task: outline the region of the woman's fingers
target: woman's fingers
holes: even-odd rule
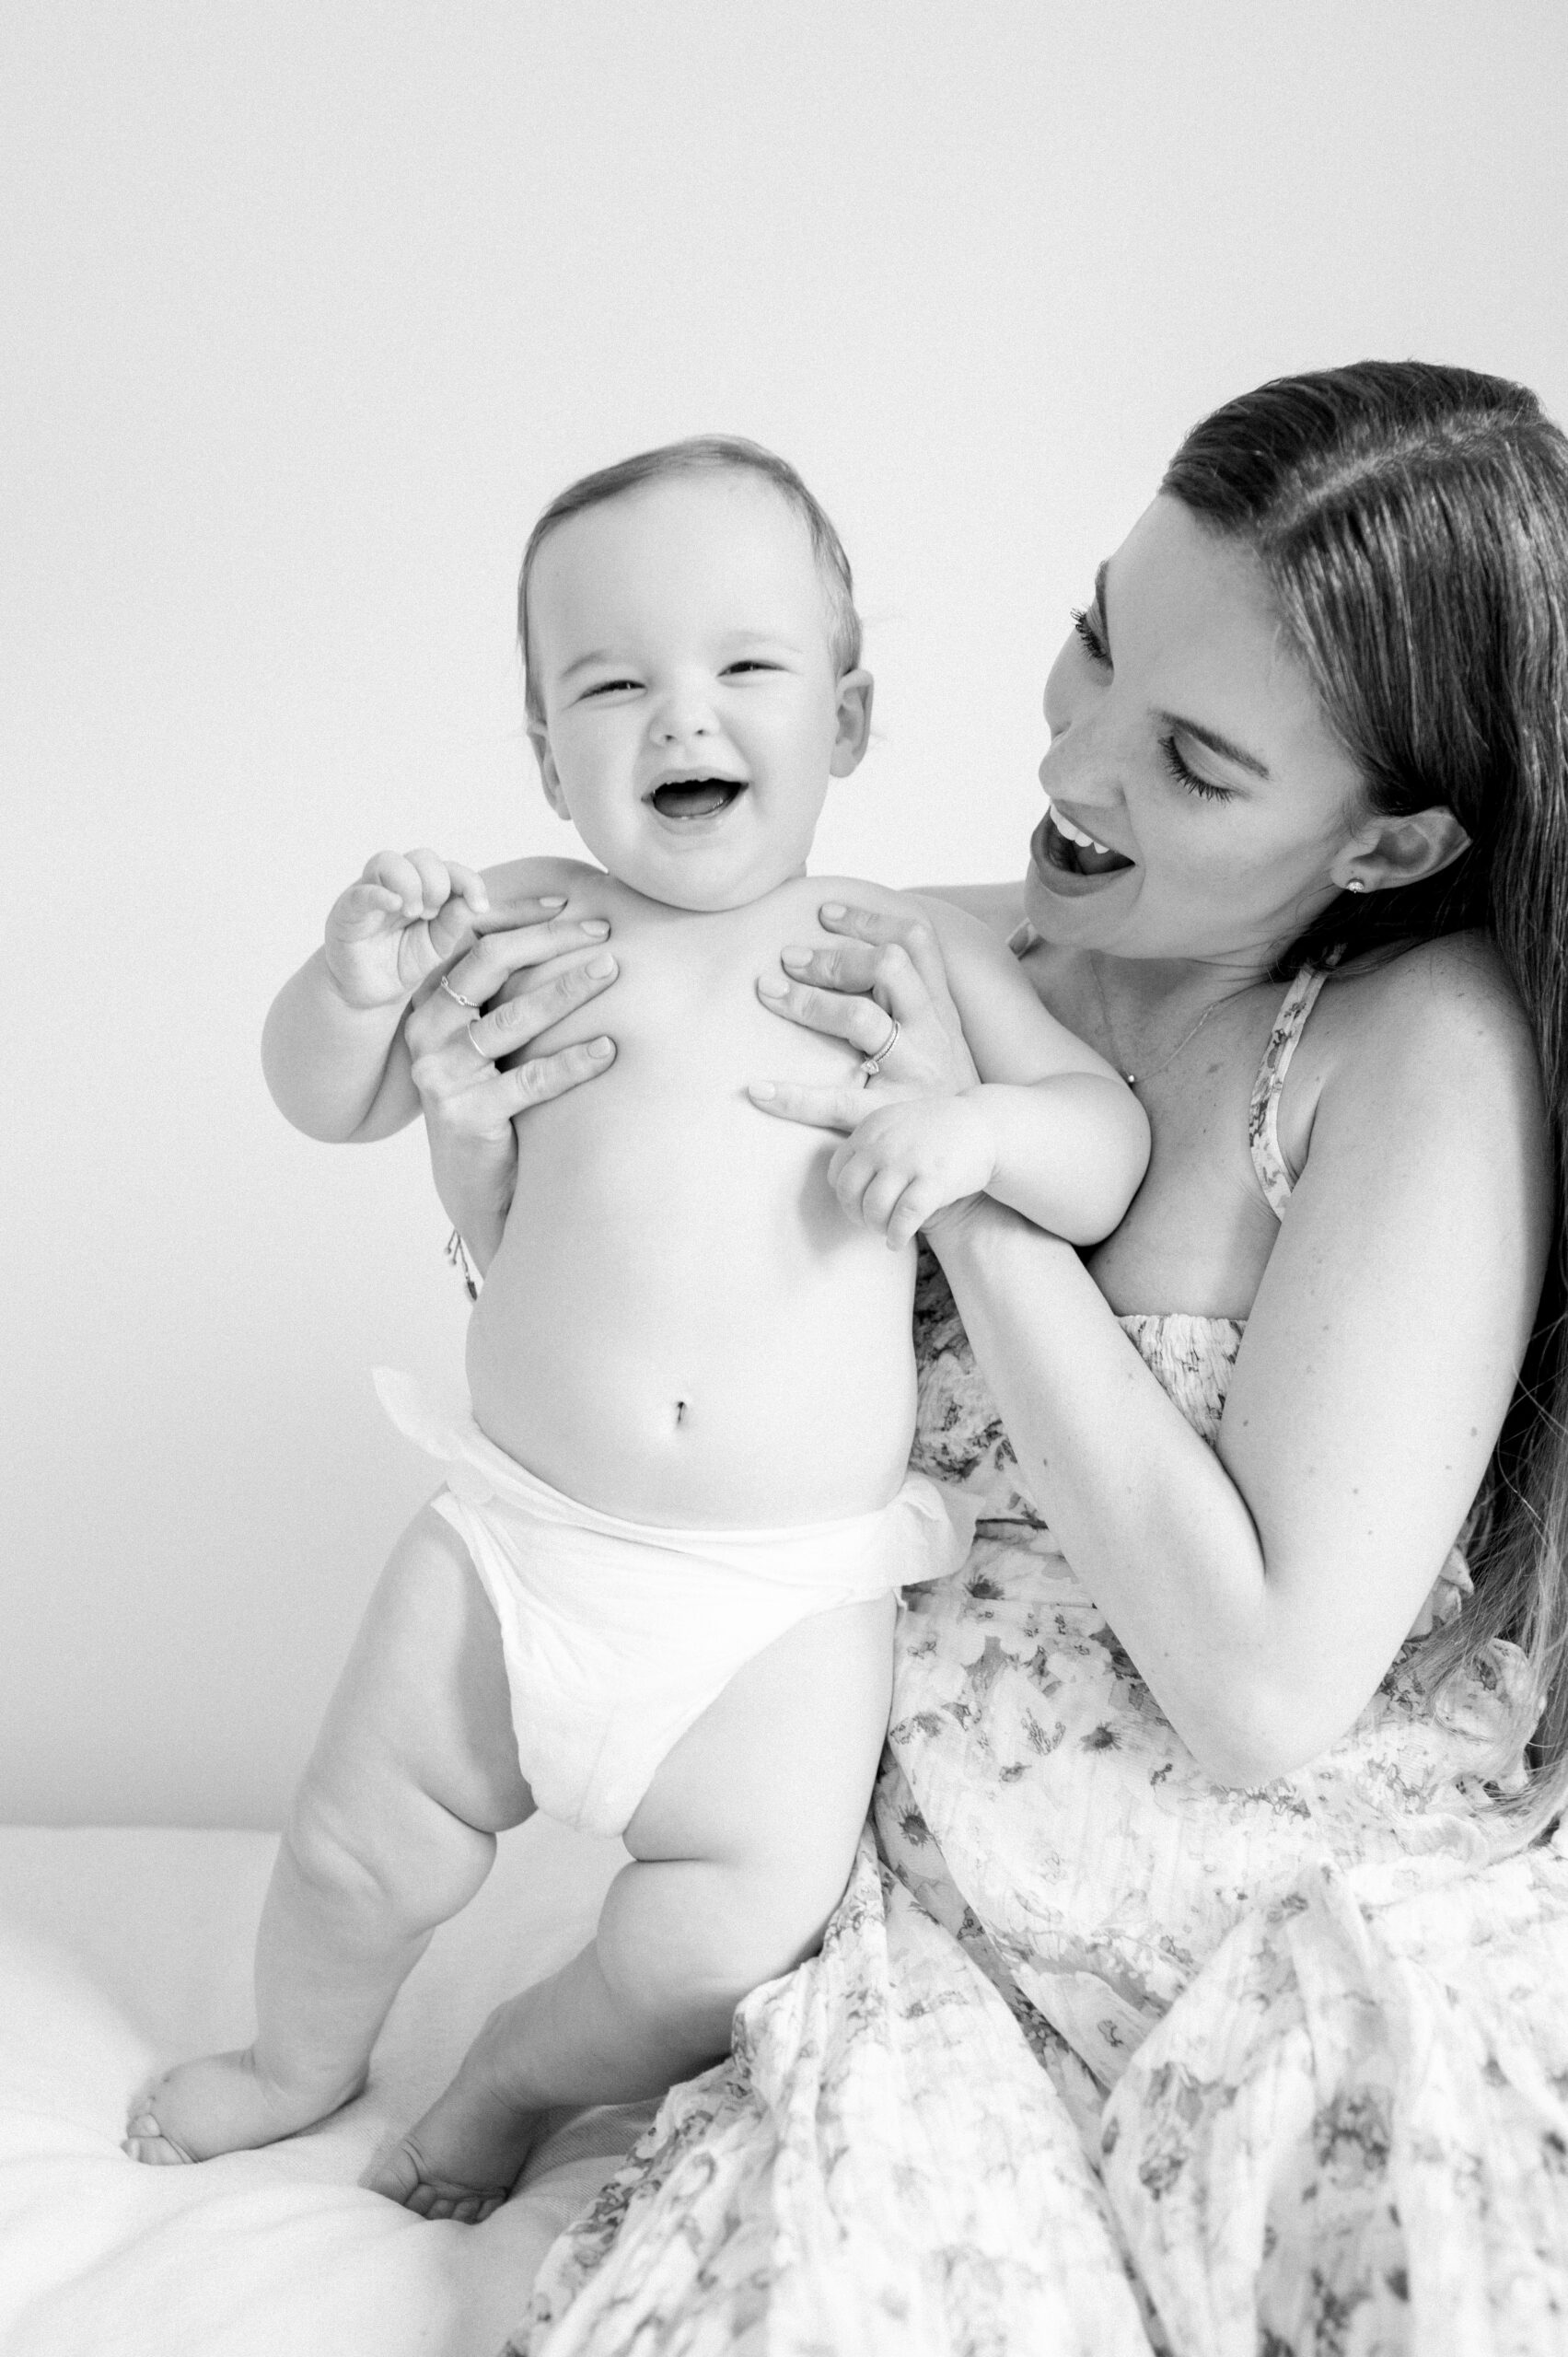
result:
[[[748,1094],[758,1109],[781,1119],[841,1133],[854,1130],[877,1100],[860,1084],[831,1086],[760,1082],[749,1085]]]
[[[877,946],[899,946],[934,999],[940,1001],[947,997],[946,969],[935,930],[923,916],[904,911],[886,912],[829,901],[819,908],[819,918],[825,930],[846,939]]]
[[[504,929],[482,934],[446,974],[447,985],[478,1005],[492,998],[513,973],[605,939],[610,928],[604,919],[581,919],[558,912]]]
[[[757,985],[760,994],[772,1010],[812,1030],[841,1038],[866,1057],[887,1048],[895,1016],[878,999],[845,993],[848,986],[814,987],[810,982],[763,976]],[[897,1018],[901,1022],[911,1019],[909,1014]]]
[[[525,989],[482,1017],[477,1040],[496,1060],[523,1047],[583,1004],[609,987],[618,974],[618,962],[609,949],[596,949],[562,959],[557,967],[535,976]]]
[[[544,1057],[528,1059],[504,1074],[497,1074],[497,1083],[509,1117],[563,1094],[605,1070],[615,1058],[615,1043],[606,1034]]]

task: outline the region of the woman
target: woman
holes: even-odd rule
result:
[[[1203,422],[1098,586],[1047,682],[1046,812],[1023,887],[955,893],[1009,935],[1041,999],[1127,1073],[1153,1122],[1150,1176],[1121,1230],[1087,1260],[982,1200],[933,1220],[921,1304],[921,1462],[981,1493],[981,1537],[963,1573],[907,1605],[877,1829],[819,1957],[742,2008],[732,2061],[670,2096],[649,2140],[544,2270],[528,2348],[950,2349],[1529,2351],[1557,2345],[1568,2313],[1568,1859],[1540,1842],[1568,1781],[1563,1191],[1568,1093],[1568,446],[1519,388],[1417,365],[1370,365],[1264,387]],[[884,1057],[865,1094],[773,1091],[762,1110],[850,1132],[832,1166],[845,1209],[881,1226],[895,1205],[866,1187],[853,1132],[887,1097],[973,1081],[930,933],[850,911],[824,920],[842,940],[796,970],[784,1011]],[[575,1077],[546,1060],[504,1081],[450,1045],[437,1007],[422,1067],[442,1183],[480,1248],[506,1189],[504,1111]]]

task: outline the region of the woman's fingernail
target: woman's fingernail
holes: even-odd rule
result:
[[[755,1099],[765,1100],[773,1098],[778,1094],[774,1085],[764,1082],[749,1085],[749,1095]]]
[[[600,1061],[608,1059],[613,1052],[613,1042],[607,1037],[601,1036],[588,1043],[588,1052],[595,1059]]]
[[[610,928],[608,922],[601,919],[580,920],[580,928],[583,933],[595,938],[602,938],[610,933]]]
[[[759,979],[757,988],[761,994],[770,998],[783,998],[786,993],[786,986],[783,981],[772,976],[765,976]]]
[[[566,906],[566,896],[540,896],[539,906],[547,909],[556,910]]]
[[[810,962],[810,951],[800,948],[785,948],[781,953],[781,962],[787,968],[794,970],[806,968]]]
[[[846,914],[845,905],[834,901],[821,904],[819,911],[820,916],[831,920],[837,920]]]
[[[605,951],[598,954],[587,962],[586,971],[588,975],[598,978],[612,975],[616,970],[616,960],[610,953]]]

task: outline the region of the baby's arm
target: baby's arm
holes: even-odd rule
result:
[[[949,988],[980,1078],[978,1086],[889,1102],[867,1113],[835,1155],[830,1173],[842,1202],[898,1248],[940,1208],[967,1195],[984,1192],[1072,1243],[1087,1246],[1111,1232],[1124,1214],[1147,1167],[1150,1133],[1143,1109],[1111,1066],[1043,1009],[1011,955],[988,927],[947,903],[928,900],[920,911],[935,934]]]
[[[490,904],[484,878],[426,850],[403,855],[387,851],[375,855],[329,911],[323,945],[286,983],[269,1011],[262,1039],[262,1068],[273,1099],[295,1127],[327,1142],[366,1141],[389,1134],[413,1119],[420,1109],[402,1033],[403,1017],[419,985],[447,964]]]

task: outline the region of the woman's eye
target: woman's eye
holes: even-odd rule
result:
[[[1099,664],[1109,664],[1109,652],[1094,614],[1090,610],[1072,609],[1071,615],[1074,630],[1091,659]]]
[[[1232,799],[1234,790],[1214,784],[1193,771],[1183,759],[1174,736],[1166,736],[1159,740],[1161,753],[1167,768],[1186,791],[1200,797],[1218,801]]]

